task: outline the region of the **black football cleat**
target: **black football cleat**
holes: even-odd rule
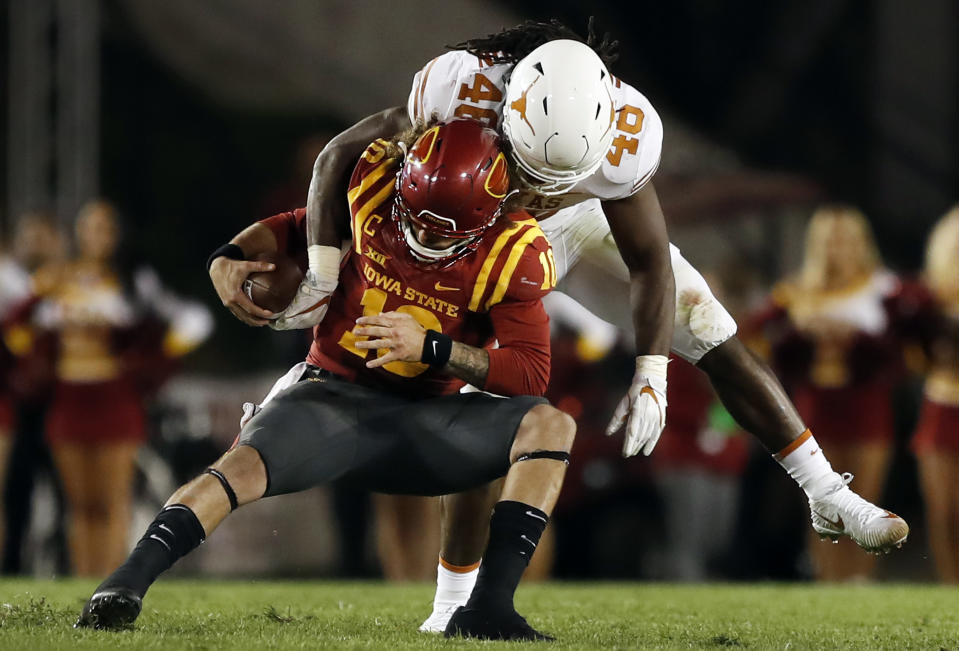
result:
[[[490,640],[529,641],[554,641],[553,637],[539,632],[530,626],[524,618],[511,608],[507,609],[491,609],[469,608],[464,606],[456,609],[449,621],[444,633],[445,638],[461,637]]]
[[[142,610],[142,598],[130,588],[120,587],[111,587],[98,590],[87,602],[74,626],[76,628],[92,628],[100,630],[118,630],[130,628]]]

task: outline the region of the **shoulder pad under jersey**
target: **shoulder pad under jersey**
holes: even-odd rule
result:
[[[392,194],[395,184],[395,173],[399,166],[399,159],[387,157],[387,142],[380,139],[370,144],[361,156],[354,169],[348,188],[348,199],[351,216],[351,228],[354,238],[354,247],[359,250],[362,231],[371,217]]]
[[[469,310],[475,312],[488,312],[493,306],[506,300],[525,301],[539,299],[556,285],[556,270],[550,243],[534,218],[526,213],[514,213],[509,216],[518,221],[492,235],[489,246],[483,246],[477,252],[482,261],[470,297]]]
[[[603,200],[613,200],[630,196],[640,189],[651,179],[658,167],[662,148],[663,126],[660,117],[647,98],[634,88],[613,76],[613,103],[616,113],[614,127],[614,137],[610,148],[599,170],[577,187]]]

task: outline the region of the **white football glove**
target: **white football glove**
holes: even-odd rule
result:
[[[338,285],[340,251],[335,247],[312,245],[308,248],[309,268],[303,279],[292,302],[278,317],[270,322],[270,327],[275,330],[287,330],[311,328],[319,324],[327,312],[330,297]]]
[[[665,424],[667,402],[666,398],[668,357],[658,355],[637,356],[636,363],[636,371],[630,388],[618,405],[606,430],[606,435],[612,435],[626,424],[626,431],[622,453],[624,457],[630,457],[636,454],[642,449],[644,455],[649,456],[659,439]]]

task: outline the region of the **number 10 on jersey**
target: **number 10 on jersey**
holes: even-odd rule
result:
[[[442,333],[441,323],[434,313],[424,308],[409,304],[405,304],[395,308],[397,312],[408,314],[427,330],[433,330]],[[384,290],[376,288],[369,288],[364,291],[361,300],[363,308],[363,316],[375,316],[383,312],[389,295]],[[401,362],[397,361],[386,364],[382,368],[391,373],[405,377],[415,377],[426,371],[430,366],[417,362]],[[367,340],[368,336],[357,336],[351,330],[343,333],[338,344],[350,352],[364,359],[372,351],[356,348],[355,343],[360,340]],[[381,357],[387,353],[386,349],[377,350],[377,356]]]

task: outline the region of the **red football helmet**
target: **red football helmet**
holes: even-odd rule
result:
[[[397,179],[397,194],[392,214],[399,231],[415,258],[423,262],[447,266],[478,247],[481,234],[499,218],[505,198],[509,193],[509,178],[506,159],[500,148],[500,139],[496,132],[473,120],[457,119],[432,127],[417,139],[410,148]],[[421,241],[423,230],[433,246]]]

